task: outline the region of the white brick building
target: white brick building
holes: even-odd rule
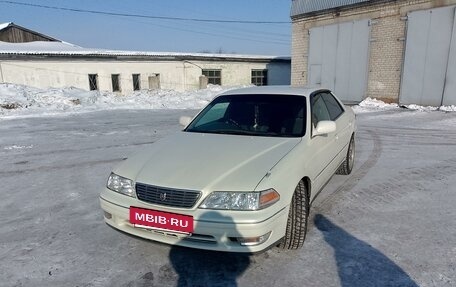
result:
[[[456,0],[437,1],[425,0],[418,1],[404,0],[334,0],[328,1],[306,0],[292,0],[292,85],[319,84],[332,88],[347,102],[358,102],[367,97],[377,98],[386,101],[408,104],[412,103],[435,106],[456,104],[456,67],[456,37],[455,10]]]
[[[227,86],[255,84],[260,85],[290,85],[290,58],[284,57],[228,54],[180,53],[117,51],[90,49],[79,47],[27,29],[12,23],[0,24],[0,82],[29,85],[40,88],[73,86],[79,88],[90,90],[95,89],[118,92],[122,94],[141,89],[170,89],[182,91],[189,90],[194,90],[204,86],[206,79],[209,83]]]

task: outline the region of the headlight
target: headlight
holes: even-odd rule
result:
[[[135,188],[132,180],[122,177],[113,173],[111,173],[108,179],[107,184],[107,188],[114,191],[128,196],[135,197]]]
[[[264,191],[258,192],[212,192],[203,202],[199,207],[205,209],[239,210],[257,210],[265,208],[269,206],[278,201],[280,197],[278,193],[273,189],[269,189]]]

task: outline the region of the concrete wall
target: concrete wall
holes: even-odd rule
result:
[[[305,85],[307,81],[307,61],[309,45],[309,29],[314,27],[363,19],[371,19],[371,31],[369,64],[368,87],[366,97],[378,98],[390,102],[397,102],[399,98],[402,69],[406,36],[406,17],[408,12],[452,5],[456,5],[456,0],[419,0],[413,1],[407,0],[392,1],[360,6],[348,9],[342,9],[338,11],[305,17],[297,17],[293,19],[292,30],[292,66],[291,81],[292,85]]]
[[[101,91],[112,91],[111,74],[120,74],[120,85],[122,94],[127,94],[133,92],[132,74],[141,74],[141,89],[149,89],[148,77],[160,74],[160,88],[165,89],[171,89],[181,91],[199,89],[199,78],[201,74],[201,69],[222,69],[222,86],[247,85],[251,83],[251,69],[269,69],[270,84],[290,84],[290,63],[275,63],[235,62],[219,61],[144,61],[72,60],[47,60],[0,60],[0,82],[14,83],[28,85],[40,88],[72,86],[88,90],[89,86],[88,74],[98,74],[98,86]]]

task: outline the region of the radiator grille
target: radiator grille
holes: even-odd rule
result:
[[[196,203],[200,196],[200,191],[185,190],[175,189],[155,186],[138,183],[136,185],[136,193],[139,200],[149,203],[160,205],[183,208],[189,208],[193,207]]]

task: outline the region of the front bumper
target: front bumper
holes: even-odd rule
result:
[[[288,217],[288,208],[284,208],[277,212],[273,215],[265,219],[260,219],[256,222],[242,223],[238,223],[231,221],[218,222],[213,220],[199,219],[195,217],[194,222],[194,233],[190,236],[169,231],[145,229],[139,228],[130,223],[129,218],[129,206],[124,203],[120,204],[115,200],[118,196],[113,194],[109,190],[105,190],[100,197],[100,204],[105,213],[105,222],[116,229],[140,237],[172,245],[177,245],[187,247],[217,251],[240,252],[246,252],[250,253],[257,252],[264,250],[280,240],[285,234],[286,225]],[[248,238],[261,236],[270,233],[267,240],[260,244],[252,246],[243,246],[234,238]],[[208,213],[222,213],[222,211],[207,210]],[[136,201],[133,205],[139,205],[136,199],[127,199]],[[154,207],[148,206],[143,206],[144,208],[155,209]],[[113,195],[113,197],[103,196],[103,195]],[[256,211],[250,211],[253,216]],[[120,195],[121,198],[126,196]]]

